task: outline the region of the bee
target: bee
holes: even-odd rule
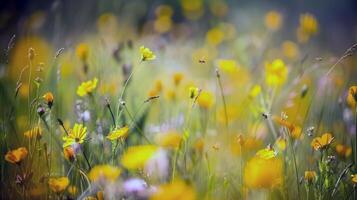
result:
[[[197,61],[201,64],[205,64],[206,62],[207,61],[203,58],[202,58]]]

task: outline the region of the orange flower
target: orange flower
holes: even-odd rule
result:
[[[74,162],[75,157],[75,153],[73,148],[71,147],[66,147],[68,148],[64,148],[63,153],[64,153],[64,157],[68,160],[72,162],[73,160]]]
[[[334,138],[330,133],[326,133],[324,134],[320,137],[316,137],[312,140],[311,145],[315,150],[322,150],[326,148],[328,148],[329,145],[333,142]]]
[[[54,98],[53,94],[50,92],[48,92],[44,94],[43,97],[45,100],[49,108],[51,108],[53,104]]]
[[[9,162],[14,164],[18,164],[21,161],[27,156],[28,152],[26,148],[24,147],[20,147],[20,148],[10,151],[5,155],[5,160]]]
[[[283,119],[280,117],[274,116],[272,117],[273,121],[274,121],[280,125],[286,127],[289,131],[290,136],[295,139],[299,139],[301,137],[302,133],[301,127],[297,125],[293,124],[289,122],[284,119]]]

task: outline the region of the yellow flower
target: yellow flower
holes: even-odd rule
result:
[[[54,98],[53,94],[50,92],[48,92],[44,94],[43,97],[45,100],[49,108],[51,108],[53,104]]]
[[[270,159],[275,158],[277,154],[274,150],[274,149],[267,147],[269,148],[266,148],[259,150],[256,154],[257,157],[264,159]]]
[[[312,140],[311,145],[315,150],[322,150],[329,147],[329,145],[333,142],[334,138],[330,133],[326,133],[324,134],[320,137],[316,137]]]
[[[194,144],[194,148],[197,152],[202,153],[204,149],[205,144],[203,139],[202,138],[198,138],[195,142]]]
[[[280,13],[276,11],[269,11],[265,16],[265,26],[269,29],[273,31],[275,31],[279,30],[282,24],[282,17]]]
[[[26,159],[26,157],[28,153],[27,149],[24,147],[20,147],[20,148],[13,150],[9,151],[5,156],[5,160],[11,163],[16,164],[20,163],[25,157]]]
[[[357,95],[357,86],[351,86],[349,89],[347,97],[347,103],[352,110],[354,111],[356,109]]]
[[[178,86],[181,82],[184,77],[185,76],[181,73],[177,72],[178,73],[173,74],[173,81],[175,86]]]
[[[182,140],[182,135],[176,132],[167,132],[169,133],[160,134],[158,135],[157,140],[158,144],[163,147],[172,148],[178,148]]]
[[[206,109],[210,108],[213,104],[213,98],[214,98],[212,93],[207,91],[202,91],[197,100],[198,105],[202,108]]]
[[[351,175],[352,179],[351,179],[354,184],[357,184],[357,174],[355,174]]]
[[[61,192],[65,190],[69,184],[69,179],[66,177],[61,177],[57,178],[50,178],[48,182],[49,186],[50,187],[52,191],[57,193]]]
[[[176,180],[176,181],[169,183],[161,185],[155,193],[151,196],[150,200],[195,200],[196,198],[196,193],[193,187],[180,180]]]
[[[266,82],[269,85],[278,86],[276,85],[281,85],[285,82],[287,78],[288,72],[287,68],[284,62],[280,59],[275,59],[273,62],[265,64]]]
[[[159,18],[158,16],[154,22],[154,27],[155,31],[159,32],[160,33],[165,33],[171,30],[172,26],[172,20],[170,16],[159,16]]]
[[[129,147],[125,153],[123,155],[121,159],[121,164],[126,168],[130,170],[140,169],[144,167],[146,163],[154,154],[157,150],[157,146],[151,145],[140,145],[136,146],[133,146]]]
[[[281,47],[282,49],[282,51],[284,55],[285,56],[290,59],[296,59],[299,55],[300,54],[298,46],[294,42],[290,41],[284,41]]]
[[[308,41],[309,40],[311,36],[316,35],[318,31],[319,25],[315,17],[312,15],[308,13],[303,13],[305,14],[300,15],[300,22],[299,26],[297,30],[297,35],[298,41],[303,43]]]
[[[89,51],[89,46],[85,43],[81,43],[77,45],[76,50],[76,54],[79,59],[83,62],[86,62],[88,57]]]
[[[286,148],[286,144],[287,146],[286,141],[286,139],[285,139],[281,137],[280,137],[276,140],[275,144],[278,148],[279,149],[282,151],[284,151]]]
[[[249,95],[250,98],[254,98],[258,96],[261,92],[261,86],[259,85],[254,85],[252,89],[250,90]]]
[[[30,139],[35,138],[40,139],[42,136],[42,130],[40,126],[38,126],[34,127],[34,128],[30,130],[25,132],[24,135],[26,137]]]
[[[311,183],[315,180],[316,180],[317,174],[315,171],[305,171],[304,178],[306,182]]]
[[[112,141],[114,141],[120,139],[124,139],[128,136],[129,128],[128,126],[125,126],[121,128],[117,128],[115,129],[111,132],[109,134],[106,138]]]
[[[91,169],[88,175],[88,176],[91,181],[97,181],[104,178],[105,180],[114,181],[118,178],[121,173],[121,170],[118,168],[114,166],[108,165],[97,165]]]
[[[141,59],[143,61],[148,61],[153,60],[157,57],[156,56],[150,49],[143,46],[140,47]]]
[[[82,124],[78,124],[76,122],[72,130],[70,131],[68,136],[64,136],[63,139],[65,143],[63,145],[64,149],[65,148],[75,143],[81,144],[82,143],[83,143],[85,138],[87,134],[87,128]]]
[[[218,63],[219,68],[224,72],[229,73],[227,74],[231,74],[234,73],[238,71],[238,66],[236,62],[237,61],[231,60],[219,60]]]
[[[67,190],[70,194],[74,196],[75,195],[76,195],[78,190],[76,186],[72,185],[68,187]]]
[[[206,34],[206,42],[211,45],[214,46],[216,46],[223,42],[224,38],[224,33],[221,29],[217,28],[213,28],[209,30]]]
[[[245,185],[249,188],[253,189],[262,188],[268,189],[277,187],[281,185],[283,178],[283,164],[280,158],[275,157],[269,159],[265,159],[258,156],[254,156],[253,158],[248,161],[245,167],[244,172],[244,179]]]
[[[341,144],[337,144],[335,148],[336,150],[336,151],[340,157],[345,158],[349,157],[350,156],[352,152],[352,148],[348,146]]]
[[[77,95],[81,97],[82,97],[88,94],[92,93],[92,91],[96,88],[98,80],[97,78],[92,79],[94,80],[85,81],[87,82],[82,82],[81,84],[77,89]]]

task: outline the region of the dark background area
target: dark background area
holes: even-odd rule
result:
[[[154,9],[161,4],[167,4],[172,6],[175,12],[174,17],[174,22],[182,22],[186,20],[180,13],[181,9],[179,1],[167,0],[169,1],[157,0],[132,0],[128,1],[116,0],[58,0],[54,1],[44,0],[4,0],[0,2],[0,42],[1,48],[5,48],[12,35],[15,34],[18,36],[29,34],[25,28],[26,21],[34,12],[40,11],[45,15],[43,24],[37,32],[44,36],[56,46],[65,38],[71,36],[77,36],[90,31],[94,30],[96,20],[101,13],[106,12],[112,12],[117,15],[119,19],[128,20],[132,23],[136,24],[139,31],[141,25],[148,19],[152,18]],[[297,0],[293,1],[279,0],[241,0],[237,1],[233,0],[228,0],[229,13],[224,20],[230,20],[229,17],[241,12],[246,18],[240,20],[245,20],[248,25],[248,27],[242,26],[240,31],[249,31],[249,27],[255,25],[249,22],[251,15],[256,15],[257,11],[263,14],[267,11],[272,9],[280,11],[284,16],[284,31],[289,35],[293,34],[298,23],[298,18],[301,13],[308,12],[314,14],[320,23],[320,29],[318,39],[320,47],[327,49],[334,53],[340,53],[357,40],[357,0]],[[210,17],[205,14],[197,23],[209,25]]]

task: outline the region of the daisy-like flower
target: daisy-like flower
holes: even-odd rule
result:
[[[85,138],[87,134],[87,128],[81,124],[78,124],[76,122],[73,128],[70,132],[69,135],[63,137],[64,142],[63,147],[64,148],[65,148],[72,145],[76,143],[81,144],[83,143]]]
[[[141,59],[143,61],[148,61],[153,60],[157,57],[156,56],[150,49],[143,46],[140,47]]]
[[[69,179],[66,177],[61,177],[57,178],[50,178],[48,182],[49,186],[50,187],[52,191],[57,193],[61,192],[65,190],[69,184]]]
[[[83,62],[87,62],[86,61],[88,57],[89,51],[89,46],[85,43],[80,43],[76,48],[76,54],[79,59]]]
[[[5,160],[11,163],[16,164],[20,163],[25,157],[26,159],[26,157],[28,153],[27,149],[24,147],[20,147],[20,148],[10,151],[5,155]]]
[[[334,138],[330,133],[326,133],[324,134],[320,137],[316,137],[312,140],[311,145],[315,150],[322,150],[328,148],[331,143],[333,142]]]
[[[132,146],[128,148],[126,152],[122,155],[121,160],[121,164],[126,168],[130,170],[141,169],[145,166],[146,162],[157,152],[158,148],[157,146],[151,145],[141,145],[137,146]]]
[[[106,138],[112,141],[114,141],[120,139],[124,139],[128,136],[129,128],[128,126],[125,126],[121,128],[117,128],[115,129],[111,132],[109,134]]]
[[[81,97],[85,96],[85,95],[89,94],[96,88],[98,80],[97,78],[92,79],[94,80],[85,81],[87,82],[82,82],[81,84],[77,89],[77,95],[79,95]]]

